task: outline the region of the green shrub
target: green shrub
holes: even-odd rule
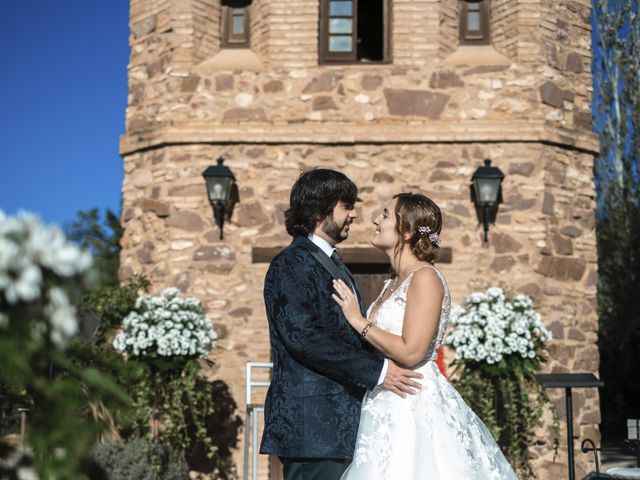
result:
[[[124,447],[114,442],[108,442],[95,447],[92,454],[93,461],[103,470],[107,480],[179,480],[188,479],[188,467],[183,455],[177,454],[162,446],[157,447],[148,440],[140,438],[135,438],[126,442]],[[149,453],[157,448],[159,465],[154,466]]]

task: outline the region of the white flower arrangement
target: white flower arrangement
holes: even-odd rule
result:
[[[73,281],[79,279],[86,282],[93,262],[90,254],[68,240],[61,229],[54,225],[44,225],[38,217],[26,212],[20,212],[14,217],[10,217],[0,210],[0,308],[18,309],[21,305],[41,302],[45,305],[42,310],[47,323],[36,323],[32,326],[31,335],[36,339],[41,339],[47,332],[51,341],[59,348],[64,348],[68,342],[78,331],[78,322],[75,308],[69,299],[67,289]],[[9,328],[12,314],[0,311],[0,329]]]
[[[205,316],[204,309],[200,301],[194,298],[180,298],[178,288],[167,288],[158,296],[141,296],[136,300],[135,309],[127,315],[123,321],[123,330],[116,335],[113,342],[114,349],[120,352],[139,357],[147,356],[154,357],[158,356],[163,357],[182,356],[187,357],[206,357],[209,351],[216,346],[217,335],[213,328],[211,321]]]
[[[455,349],[455,357],[457,361],[485,362],[493,365],[510,356],[518,356],[524,359],[535,359],[545,344],[552,336],[542,323],[540,314],[534,309],[532,299],[525,295],[517,295],[509,300],[501,288],[493,287],[484,292],[474,292],[467,298],[465,305],[452,308],[450,320],[455,329],[446,337],[446,343]]]

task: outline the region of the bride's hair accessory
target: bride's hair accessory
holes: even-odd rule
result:
[[[435,232],[432,232],[431,227],[422,225],[417,227],[418,232],[423,236],[428,236],[430,242],[435,246],[440,246],[440,239],[439,235]]]

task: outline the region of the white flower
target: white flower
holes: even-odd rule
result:
[[[162,291],[161,296],[167,298],[167,299],[171,299],[175,297],[180,294],[180,290],[174,287],[169,287]]]
[[[51,271],[57,275],[60,282],[63,278],[86,273],[91,265],[91,256],[66,239],[60,227],[43,225],[38,216],[25,212],[20,212],[14,217],[7,217],[3,211],[0,217],[0,288],[9,304],[14,304],[20,301],[30,302],[39,298],[42,293],[43,270]]]
[[[55,345],[60,348],[64,348],[71,337],[77,333],[78,329],[78,322],[76,318],[75,306],[71,305],[65,291],[58,287],[53,287],[48,291],[49,302],[46,306],[44,312],[49,318],[51,329],[50,338]]]
[[[114,338],[113,347],[120,352],[127,352],[135,356],[153,354],[161,356],[206,356],[215,345],[216,334],[209,320],[205,317],[202,305],[197,299],[190,298],[185,300],[179,297],[179,291],[174,288],[167,288],[157,297],[144,296],[137,299],[135,303],[135,310],[127,315],[123,321],[123,332]]]
[[[10,304],[14,304],[19,301],[23,301],[27,302],[32,301],[39,297],[40,293],[40,286],[42,279],[42,274],[40,268],[32,264],[27,264],[20,271],[16,272],[16,278],[7,280],[7,276],[3,275],[0,281],[0,286],[4,287],[4,291],[5,297]]]
[[[467,299],[464,307],[454,306],[451,311],[450,320],[455,329],[446,336],[446,343],[455,349],[457,359],[484,362],[491,364],[499,362],[507,356],[515,354],[523,358],[535,358],[537,350],[542,348],[551,335],[542,323],[540,314],[533,309],[533,301],[527,295],[518,295],[509,300],[501,288],[491,287],[485,292],[473,292]]]
[[[17,257],[19,253],[19,249],[17,245],[12,241],[8,238],[0,237],[0,273],[4,271],[8,270],[13,260]]]
[[[504,293],[502,289],[497,287],[490,287],[486,292],[486,296],[492,299],[494,299],[499,300],[504,299]]]
[[[486,298],[484,294],[479,292],[474,292],[469,296],[467,300],[469,303],[476,304],[481,302],[485,300]]]

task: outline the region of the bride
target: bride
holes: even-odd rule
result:
[[[367,393],[363,402],[354,458],[341,480],[373,480],[377,479],[410,480],[456,480],[517,479],[516,475],[485,426],[441,373],[435,363],[438,348],[443,342],[450,312],[450,295],[444,275],[432,265],[438,255],[442,222],[440,209],[433,201],[421,194],[402,193],[396,196],[374,221],[376,229],[371,243],[388,254],[396,277],[386,281],[382,291],[367,313],[367,319],[362,317],[356,296],[346,284],[339,280],[333,282],[336,292],[333,296],[351,325],[367,341],[389,358],[423,374],[422,387],[415,396],[401,396],[379,387]]]

